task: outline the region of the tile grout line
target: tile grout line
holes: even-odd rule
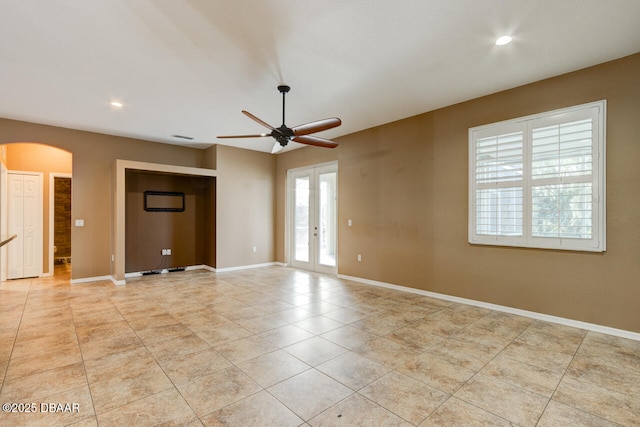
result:
[[[96,424],[99,427],[100,425],[96,409],[91,385],[90,384],[86,368],[85,360],[77,329],[76,320],[73,308],[71,306],[71,301],[68,301],[69,306],[69,310],[70,310],[74,328],[74,331],[78,345],[79,352],[81,357],[83,370],[87,384],[87,389],[88,389],[92,407],[93,411],[93,417],[95,418]]]
[[[588,331],[583,335],[579,345],[576,348],[572,356],[571,360],[564,369],[560,378],[554,389],[548,402],[543,411],[537,420],[536,425],[539,423],[544,413],[547,409],[549,405],[557,391],[571,365],[575,359],[579,351],[582,346],[587,335]],[[577,409],[579,408],[574,408]]]
[[[32,285],[32,279],[28,279],[29,281],[29,286],[26,292],[22,309],[19,322],[15,332],[15,334],[12,345],[7,362],[7,366],[2,379],[2,383],[0,385],[0,395],[5,388],[6,379],[12,359],[13,354],[17,340],[24,317]]]
[[[357,346],[353,349],[345,347],[339,343],[329,340],[321,335],[339,329],[350,327],[369,334],[372,340],[384,339],[396,342],[388,336],[393,333],[393,331],[380,336],[378,333],[372,333],[353,325],[363,319],[346,323],[343,321],[331,318],[328,314],[344,309],[346,310],[354,310],[353,307],[357,307],[360,303],[366,303],[368,300],[366,293],[357,292],[360,288],[349,287],[347,292],[345,287],[333,287],[321,288],[318,282],[313,281],[308,289],[315,289],[316,292],[308,290],[300,295],[316,295],[317,299],[307,301],[307,305],[311,308],[317,304],[319,309],[324,300],[327,304],[335,304],[335,301],[328,301],[350,293],[355,297],[346,302],[344,305],[336,304],[342,308],[335,308],[325,312],[323,309],[320,312],[309,312],[307,319],[321,316],[331,319],[341,325],[327,331],[322,328],[312,328],[313,332],[303,329],[312,335],[285,346],[272,342],[261,336],[270,331],[273,331],[281,327],[289,326],[297,327],[295,324],[299,321],[287,319],[287,323],[263,331],[254,332],[256,328],[249,329],[250,334],[248,337],[236,338],[228,341],[229,344],[246,338],[259,338],[265,340],[275,347],[273,349],[246,360],[242,360],[235,363],[217,351],[220,346],[214,347],[204,338],[200,337],[193,327],[198,324],[192,322],[188,324],[174,317],[176,322],[206,343],[208,348],[216,352],[223,359],[230,364],[228,367],[234,367],[252,380],[252,382],[258,385],[257,391],[204,415],[203,418],[215,412],[253,397],[264,390],[284,407],[296,415],[298,414],[268,391],[268,388],[281,383],[304,372],[313,370],[319,374],[323,375],[348,388],[351,392],[339,401],[332,404],[308,420],[303,420],[307,422],[357,394],[388,412],[405,419],[382,404],[379,404],[361,392],[367,387],[393,372],[403,375],[398,371],[403,365],[383,363],[390,369],[380,377],[377,377],[355,390],[329,374],[322,372],[317,368],[323,364],[339,357],[343,354],[353,353],[376,363],[382,363],[369,357],[369,353],[367,355],[354,352]],[[549,366],[543,369],[557,372],[553,377],[551,374],[548,379],[559,378],[552,391],[547,393],[546,390],[551,390],[551,387],[546,386],[549,381],[543,383],[522,382],[525,377],[516,377],[499,375],[496,378],[491,372],[482,374],[486,377],[494,377],[496,381],[513,386],[545,398],[546,402],[535,422],[537,425],[551,406],[551,402],[565,379],[569,378],[568,373],[572,364],[578,360],[582,360],[581,350],[591,348],[587,339],[589,335],[589,331],[583,334],[572,355],[571,352],[565,352],[567,348],[570,350],[577,340],[574,334],[564,334],[562,330],[547,329],[539,326],[550,323],[543,320],[533,320],[527,326],[521,329],[522,324],[514,320],[513,322],[506,322],[504,325],[509,327],[504,329],[489,328],[486,345],[475,339],[465,340],[463,335],[465,331],[471,334],[475,332],[472,330],[473,326],[497,311],[489,309],[489,312],[475,320],[475,313],[469,313],[466,316],[462,316],[460,318],[447,316],[447,320],[452,325],[464,323],[464,326],[446,335],[446,337],[439,337],[437,343],[427,339],[426,343],[430,344],[416,352],[416,356],[433,352],[437,345],[445,340],[458,340],[457,342],[470,346],[481,346],[477,348],[478,361],[485,361],[477,365],[473,363],[473,366],[480,366],[463,382],[452,393],[442,391],[438,387],[434,387],[428,383],[416,378],[413,379],[443,393],[448,397],[426,415],[426,420],[448,402],[452,402],[452,397],[475,378],[477,378],[487,366],[497,359],[502,355],[506,358],[505,361],[511,360],[532,367],[538,366],[536,359],[521,356],[527,356],[529,354],[529,346],[531,349],[540,346],[549,351],[566,354],[560,358],[563,363],[552,363],[551,359],[548,362],[538,367]],[[326,339],[337,346],[343,348],[346,352],[332,356],[330,358],[314,365],[310,365],[306,370],[296,373],[267,387],[260,386],[250,375],[239,367],[245,362],[283,350],[288,355],[308,365],[304,360],[284,349],[289,346],[317,338]],[[239,297],[238,302],[244,303],[246,306],[259,308],[261,304],[278,303],[283,302],[293,306],[287,309],[298,309],[306,304],[300,305],[291,303],[291,297],[287,298],[285,294],[293,295],[295,293],[297,295],[296,288],[290,284],[286,276],[273,277],[273,280],[280,280],[284,286],[285,291],[278,292],[276,286],[268,285],[266,288],[261,285],[272,283],[272,275],[265,275],[262,281],[252,276],[250,278],[242,277],[241,273],[225,277],[232,280],[228,283],[230,288],[224,287],[223,292],[237,285],[238,293],[234,293],[233,299]],[[12,356],[16,350],[17,338],[19,338],[20,328],[26,325],[34,319],[31,317],[36,307],[39,311],[41,302],[43,304],[48,301],[56,305],[59,301],[57,296],[63,297],[62,293],[49,294],[36,292],[44,289],[43,282],[29,282],[29,289],[26,292],[7,365],[7,368],[2,378],[2,386],[5,386],[5,380],[8,378],[9,369],[8,369]],[[177,292],[177,298],[195,298],[202,307],[209,307],[206,301],[215,299],[213,292],[207,292],[204,284],[201,285],[199,281],[192,283],[185,279],[184,283],[173,282],[166,282],[170,285],[167,289],[174,293]],[[114,292],[101,291],[119,314],[125,321],[130,330],[131,329],[146,351],[160,368],[160,370],[169,379],[170,383],[185,401],[198,420],[202,421],[201,417],[198,416],[176,385],[158,359],[149,349],[139,334],[133,327],[130,319],[123,315],[123,311],[120,311],[126,307],[119,307],[113,298],[116,294]],[[97,423],[98,418],[93,400],[92,388],[89,386],[88,373],[86,367],[85,355],[78,336],[78,315],[81,314],[71,309],[71,305],[76,306],[70,293],[68,293],[66,305],[71,312],[71,320],[73,321],[75,338],[80,352],[80,357],[83,365],[84,375],[94,411],[94,416]],[[145,301],[152,301],[173,317],[173,311],[166,307],[171,306],[171,301],[169,299],[162,299],[160,293],[163,290],[153,287],[149,283],[135,291],[134,295],[146,298]],[[368,315],[366,318],[374,318],[375,316],[391,313],[396,315],[402,315],[402,300],[400,299],[388,306],[379,305],[379,307],[385,307],[378,312]],[[377,355],[376,353],[370,353],[381,360],[392,361],[389,357],[393,357],[393,351],[397,351],[395,346],[390,347],[381,345],[375,347],[375,351],[383,351]],[[630,396],[626,387],[624,393],[615,388],[610,383],[601,381],[596,378],[588,380],[600,387]],[[604,415],[596,415],[571,404],[563,404],[575,411],[605,420]],[[501,416],[470,402],[462,400],[461,401],[479,410],[506,421],[509,421]],[[519,350],[526,351],[526,354],[507,352],[507,348],[518,341],[519,344],[526,344],[526,348],[517,346]],[[170,390],[170,387],[148,396],[143,396],[126,404],[141,400]],[[211,311],[239,327],[243,326],[212,309]],[[163,338],[161,341],[170,340],[176,338],[167,333],[158,335]],[[467,366],[466,361],[472,362],[472,359],[460,358],[461,363],[456,364],[461,366]],[[451,360],[444,357],[445,353],[434,354],[433,357],[444,360]],[[384,300],[388,295],[381,296],[376,299],[376,304],[383,304]],[[266,312],[265,315],[276,315],[285,309]],[[456,344],[448,350],[453,351],[464,350],[464,347],[459,348]],[[394,329],[394,331],[412,324],[406,322]],[[452,307],[440,308],[437,313],[454,309]],[[191,285],[181,293],[179,285]],[[215,275],[208,279],[211,282],[205,285],[215,284]],[[128,294],[122,293],[123,299],[117,301],[125,302]],[[523,366],[523,373],[532,372],[531,370]],[[484,331],[476,331],[476,336],[481,337]],[[413,317],[410,312],[409,315],[401,318],[407,320]],[[502,334],[508,338],[513,334],[509,340],[501,340]],[[37,321],[43,316],[35,312]],[[500,344],[493,351],[492,348],[495,344]],[[620,365],[620,369],[626,366],[626,362]],[[545,392],[544,394],[532,390],[541,390]],[[544,340],[550,340],[549,345],[547,346]],[[107,316],[101,316],[99,320],[104,320]],[[456,354],[452,353],[452,357],[457,360]],[[86,302],[78,300],[77,302],[81,304]],[[203,325],[209,325],[208,319]],[[547,353],[543,354],[545,362]],[[563,366],[565,360],[571,359]],[[178,360],[184,356],[176,356]],[[435,313],[430,313],[425,319]],[[331,308],[328,305],[323,308]],[[502,322],[502,318],[496,317]],[[627,347],[615,347],[623,349]],[[402,340],[397,343],[401,345]],[[524,386],[521,387],[519,384],[522,383]],[[31,307],[29,312],[26,309]],[[53,307],[44,305],[43,307]],[[473,320],[467,324],[468,320]],[[186,304],[184,310],[187,310]],[[300,289],[305,285],[301,285]],[[351,293],[354,289],[355,293]],[[553,386],[552,382],[549,385]]]
[[[479,368],[472,376],[459,386],[450,396],[447,400],[454,398],[455,394],[480,373],[489,363],[495,359],[512,343],[535,323],[534,321],[521,331],[499,351]],[[489,413],[509,423],[515,423],[515,421],[510,420],[494,412],[481,407],[472,402],[462,399],[459,397],[455,397],[457,399],[475,407],[482,411]],[[490,315],[495,310],[491,310],[486,315],[467,325],[451,337],[455,339],[455,336],[472,326],[473,324]],[[508,385],[513,385],[499,379],[498,379],[497,380]],[[440,406],[444,405],[445,401]],[[544,413],[544,411],[540,414]]]
[[[109,298],[109,299],[119,313],[127,323],[128,326],[140,341],[145,350],[154,361],[172,385],[172,386],[181,397],[193,413],[196,419],[202,423],[202,420],[189,402],[165,370],[160,362],[147,346],[142,338],[138,334],[138,333],[133,327],[130,322],[117,305]],[[170,387],[147,396],[143,396],[139,398],[121,405],[122,406],[151,397],[170,390]],[[190,330],[194,335],[198,336],[190,327],[183,325],[183,323],[177,319],[172,314],[167,311],[167,313],[183,326]],[[153,295],[149,298],[155,303],[162,306]],[[106,412],[117,409],[118,408],[114,408]],[[212,348],[212,346],[208,343],[207,345]],[[193,419],[188,422],[192,422],[195,420]]]

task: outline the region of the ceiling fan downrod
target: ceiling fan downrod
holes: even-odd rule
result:
[[[292,130],[285,125],[286,122],[285,117],[285,96],[290,90],[290,86],[286,85],[279,85],[278,88],[279,92],[282,93],[283,100],[282,101],[282,125],[276,129],[278,134],[271,134],[278,142],[282,147],[286,146],[291,139],[292,139],[294,135]]]
[[[282,94],[283,98],[282,107],[282,118],[283,118],[281,127],[284,128],[286,127],[285,124],[286,123],[285,118],[285,96],[290,90],[290,86],[286,85],[280,85],[279,84],[278,89]]]

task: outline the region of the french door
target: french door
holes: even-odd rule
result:
[[[289,170],[288,174],[289,216],[288,215],[289,262],[291,266],[324,273],[337,274],[337,163],[302,169]]]

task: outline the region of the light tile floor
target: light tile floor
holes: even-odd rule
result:
[[[2,282],[0,288],[0,402],[17,404],[13,409],[36,412],[0,414],[0,426],[34,425],[115,426],[155,425],[320,426],[411,426],[469,425],[572,426],[640,425],[640,342],[595,333],[474,307],[281,267],[272,267],[216,275],[202,270],[130,279],[124,287],[107,282],[71,285],[65,276]]]

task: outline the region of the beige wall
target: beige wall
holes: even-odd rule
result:
[[[34,142],[57,147],[72,153],[73,157],[72,220],[85,219],[85,227],[72,227],[72,275],[74,279],[97,277],[111,275],[111,186],[112,166],[116,159],[122,159],[196,167],[203,166],[205,151],[139,140],[4,119],[0,119],[0,144],[20,142]]]
[[[339,162],[339,273],[618,328],[640,333],[640,285],[640,229],[635,222],[640,216],[640,126],[640,53],[626,58],[470,101],[340,138],[340,146],[333,151]],[[467,242],[468,128],[480,125],[589,102],[607,98],[607,252],[598,254],[580,252],[473,246]],[[324,152],[307,148],[279,155],[277,178],[278,222],[277,259],[282,262],[285,258],[281,237],[284,227],[284,184],[286,169],[326,161]],[[352,219],[353,227],[347,227],[347,219]],[[357,262],[357,253],[362,254],[362,262]]]
[[[72,279],[79,279],[115,275],[116,269],[112,268],[111,255],[115,249],[112,217],[115,211],[113,207],[114,200],[112,190],[115,186],[114,166],[116,159],[199,168],[219,168],[215,192],[217,200],[210,207],[223,206],[223,215],[210,219],[216,222],[216,229],[204,230],[206,234],[214,236],[217,245],[207,248],[207,258],[214,267],[234,267],[272,262],[275,258],[274,228],[275,218],[275,158],[270,154],[217,145],[205,150],[187,148],[171,145],[4,119],[0,119],[0,145],[26,141],[44,144],[71,152],[73,156],[72,220],[85,219],[85,227],[72,227]]]
[[[50,190],[49,186],[50,176],[53,173],[72,174],[72,154],[67,151],[46,145],[30,143],[15,143],[6,145],[7,168],[10,170],[20,171],[39,172],[43,172],[43,265],[42,270],[44,274],[49,274],[49,260],[51,243],[49,237],[51,224],[49,220],[50,212]]]
[[[273,262],[275,257],[274,231],[275,225],[275,171],[276,159],[271,154],[218,145],[215,159],[217,163],[217,204],[216,208],[217,222],[216,238],[217,244],[216,252],[217,268],[244,266]],[[252,252],[255,245],[257,252]]]
[[[116,159],[204,168],[217,168],[216,267],[221,268],[284,260],[284,183],[287,169],[335,160],[339,160],[339,273],[484,301],[633,331],[640,332],[640,287],[636,284],[640,275],[640,228],[635,224],[640,215],[640,129],[637,125],[640,114],[640,54],[623,59],[474,100],[340,138],[340,147],[334,150],[304,148],[276,156],[223,146],[199,150],[17,121],[0,119],[0,143],[33,142],[59,147],[73,154],[73,219],[85,219],[85,227],[72,229],[73,278],[86,278],[111,274],[112,170]],[[607,145],[607,253],[601,254],[476,246],[467,244],[467,164],[469,127],[597,100],[608,100]],[[347,219],[353,219],[353,227],[346,227]],[[362,262],[356,262],[356,254],[362,253]]]

